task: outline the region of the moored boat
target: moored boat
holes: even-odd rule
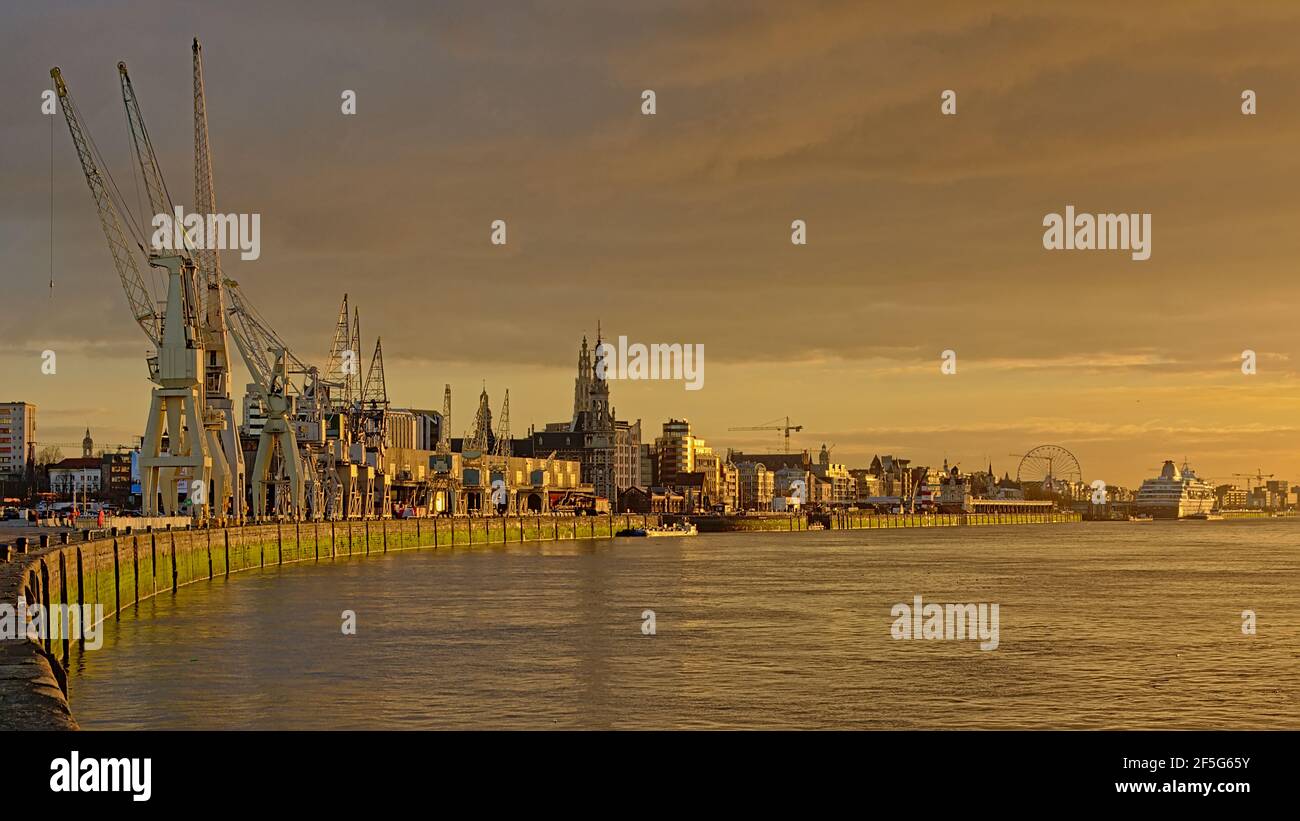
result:
[[[693,524],[678,524],[656,527],[646,528],[645,535],[651,537],[674,536],[693,536],[697,535],[697,527]]]
[[[646,527],[635,527],[622,529],[613,534],[617,537],[652,537],[675,536],[697,536],[697,529],[695,525],[687,523]]]

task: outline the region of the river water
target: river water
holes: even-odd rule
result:
[[[72,711],[84,728],[960,728],[1300,728],[1300,521],[1112,523],[866,531],[722,534],[683,538],[566,542],[432,550],[252,571],[149,599],[106,625],[103,648],[74,656],[70,684]],[[892,608],[919,595],[927,602],[999,604],[998,647],[982,652],[979,640],[894,640]],[[1256,613],[1256,635],[1243,635],[1243,610]],[[341,630],[345,609],[356,615],[356,635]],[[645,610],[654,610],[654,635],[646,635]]]

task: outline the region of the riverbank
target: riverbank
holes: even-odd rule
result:
[[[232,528],[150,530],[44,547],[2,547],[10,561],[0,564],[0,601],[39,604],[47,613],[60,608],[95,614],[84,626],[92,628],[146,599],[194,583],[270,565],[328,561],[400,551],[583,539],[605,539],[624,527],[656,525],[676,517],[625,515],[604,516],[446,518],[290,523]],[[67,701],[66,671],[74,638],[65,632],[39,641],[0,640],[0,729],[75,729],[77,725]],[[816,529],[853,530],[1079,522],[1079,514],[877,514],[847,512],[810,517],[801,515],[694,517],[702,532],[737,531],[774,532]]]
[[[22,600],[30,607],[95,614],[85,625],[77,625],[82,632],[161,592],[175,592],[182,586],[271,565],[338,560],[400,551],[510,543],[611,538],[622,526],[659,524],[659,516],[447,518],[291,523],[225,528],[149,530],[72,543],[78,533],[58,534],[70,543],[37,547],[34,540],[0,547],[0,602],[12,608]],[[0,729],[77,729],[68,703],[66,675],[73,639],[65,629],[57,636],[45,635],[42,640],[0,639]]]

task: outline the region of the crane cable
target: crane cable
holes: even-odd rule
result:
[[[106,193],[126,224],[126,229],[136,243],[142,250],[146,247],[145,242],[146,236],[139,221],[129,206],[109,168],[93,136],[88,129],[82,128],[82,135],[97,166],[97,170],[106,184]],[[150,297],[156,306],[160,301],[157,284],[158,276],[155,272],[153,277],[142,277],[143,284],[150,290]],[[63,97],[63,102],[71,107],[78,122],[84,122],[81,112],[70,96]],[[152,272],[154,267],[148,266]]]
[[[51,301],[53,297],[54,277],[54,220],[55,198],[54,159],[54,150],[55,116],[51,113],[50,120],[50,212],[49,233],[49,286],[48,295]]]
[[[163,285],[164,275],[152,266],[148,265],[150,275],[148,279],[151,286],[162,286],[155,288],[151,288],[151,296],[156,306],[166,297],[160,298],[159,291],[165,295],[167,287]],[[131,176],[138,209],[143,216],[146,212],[141,195],[139,176],[132,171]],[[132,142],[135,143],[135,133],[131,123],[130,112],[124,108],[124,116],[126,117],[128,133],[132,135]],[[141,241],[143,237],[143,225],[137,225],[137,229],[140,233],[135,239],[148,256],[147,245]],[[136,218],[132,214],[130,218],[133,222]],[[117,185],[113,180],[115,190]],[[125,209],[129,214],[129,208]]]

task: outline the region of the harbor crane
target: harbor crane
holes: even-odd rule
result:
[[[205,423],[209,438],[209,450],[216,456],[224,456],[224,478],[231,500],[230,521],[237,524],[244,520],[245,504],[243,489],[246,485],[244,457],[238,434],[233,401],[230,392],[230,352],[225,316],[224,283],[219,250],[202,243],[203,247],[194,251],[194,258],[204,289],[202,327],[205,356],[204,390]],[[203,214],[217,214],[208,130],[201,44],[195,37],[192,42],[193,62],[194,167],[194,199],[197,212]],[[225,511],[224,501],[218,510]]]
[[[323,410],[328,402],[328,387],[320,382],[317,369],[299,361],[222,272],[218,251],[191,234],[187,219],[179,248],[149,248],[143,225],[135,218],[83,122],[58,67],[50,70],[65,118],[133,317],[155,350],[147,359],[150,380],[155,384],[139,460],[145,514],[177,513],[180,480],[188,477],[190,512],[195,519],[237,523],[244,521],[246,474],[230,391],[229,339],[232,335],[255,384],[250,386],[271,417],[259,440],[259,460],[252,483],[257,517],[267,517],[266,488],[277,484],[276,505],[282,513],[320,515],[321,484],[315,460],[324,438]],[[125,63],[117,64],[132,146],[152,215],[178,213],[165,182]],[[208,136],[201,45],[193,40],[195,199],[197,212],[212,215],[216,206]],[[155,288],[142,276],[133,243],[150,267],[167,271],[165,308],[156,309]],[[301,388],[292,382],[301,376]]]
[[[790,452],[790,435],[791,431],[799,432],[803,430],[803,425],[791,425],[790,419],[787,415],[784,419],[784,425],[773,424],[782,420],[778,418],[762,425],[745,427],[732,427],[727,429],[730,431],[772,431],[783,432],[784,436],[784,449],[787,454]]]
[[[237,282],[227,279],[224,284],[231,300],[229,309],[230,329],[252,380],[253,388],[265,414],[265,421],[259,434],[258,447],[250,480],[252,493],[252,516],[257,521],[264,521],[272,516],[267,503],[269,487],[276,486],[275,500],[277,511],[298,518],[303,514],[305,499],[304,468],[291,415],[296,411],[297,388],[291,379],[291,364],[295,374],[309,374],[313,370],[302,363],[244,300]]]
[[[213,465],[202,414],[202,330],[197,322],[196,266],[183,248],[163,254],[146,250],[144,230],[132,217],[94,142],[86,130],[58,66],[50,70],[60,105],[132,314],[154,347],[154,354],[147,358],[150,379],[154,384],[139,461],[145,514],[159,514],[158,492],[162,491],[162,511],[171,514],[179,508],[178,487],[182,472],[191,482],[191,514],[200,519],[207,518],[211,499],[222,499],[224,470],[218,467],[218,488],[211,488]],[[170,201],[124,64],[118,64],[133,143],[151,205]],[[124,220],[132,231],[134,241],[149,266],[167,271],[166,306],[161,313],[152,304],[151,293],[121,227]],[[201,495],[192,492],[199,487],[206,489]],[[163,449],[164,431],[168,448]]]
[[[1263,486],[1266,479],[1274,478],[1276,474],[1262,474],[1262,468],[1257,468],[1256,474],[1252,474],[1234,473],[1233,476],[1239,478],[1243,478],[1247,480],[1247,493],[1249,494],[1251,490],[1251,481],[1258,481],[1259,486]]]

